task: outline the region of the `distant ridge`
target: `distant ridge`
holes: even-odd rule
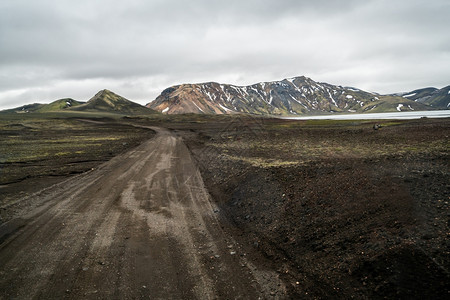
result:
[[[340,112],[355,113],[418,110],[433,109],[428,105],[395,95],[381,95],[364,91],[357,88],[337,86],[326,83],[319,83],[305,76],[301,76],[278,81],[257,83],[249,86],[238,86],[213,82],[194,84],[185,84],[173,86],[164,90],[154,101],[145,106],[167,114],[195,113],[206,114],[222,114],[245,113],[264,115],[290,115],[319,114]]]
[[[450,85],[440,89],[434,88],[432,87],[415,90],[411,92],[400,94],[405,98],[421,103],[425,104],[437,109],[450,109]]]
[[[70,108],[78,106],[84,103],[70,98],[63,98],[65,99],[60,99],[52,102],[48,104],[41,104],[37,103],[25,105],[16,108],[4,110],[1,112],[29,113],[33,113],[54,112],[59,111],[66,110]]]
[[[1,111],[1,113],[34,113],[57,112],[68,112],[72,111],[87,112],[105,112],[130,115],[139,115],[158,114],[158,112],[146,107],[131,101],[108,90],[104,89],[99,92],[87,102],[82,102],[74,100],[70,98],[66,98],[54,101],[49,104],[40,104],[38,103],[26,105],[16,108]]]
[[[84,102],[77,101],[73,99],[69,98],[65,98],[63,99],[57,100],[49,104],[45,105],[40,109],[39,108],[39,112],[46,112],[63,110],[72,108],[83,104]]]

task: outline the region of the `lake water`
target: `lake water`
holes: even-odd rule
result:
[[[422,111],[400,112],[377,113],[355,114],[333,114],[329,115],[309,116],[303,116],[281,117],[285,119],[304,120],[322,120],[326,119],[333,120],[370,120],[393,119],[418,119],[423,117],[432,118],[446,118],[450,117],[450,110],[441,110],[437,111]]]

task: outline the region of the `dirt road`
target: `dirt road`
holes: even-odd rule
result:
[[[96,169],[51,187],[33,196],[28,210],[15,219],[2,225],[0,229],[0,298],[78,299],[82,298],[121,299],[149,298],[154,299],[220,299],[282,297],[284,289],[275,272],[264,270],[251,263],[250,254],[246,253],[222,228],[218,220],[219,212],[213,207],[199,172],[182,140],[165,129],[153,128],[157,133],[156,137],[100,166]]]

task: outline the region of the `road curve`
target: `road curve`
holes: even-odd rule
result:
[[[26,299],[30,298],[53,299],[134,299],[138,298],[165,299],[253,299],[283,296],[283,286],[274,272],[261,270],[252,265],[237,243],[222,230],[199,172],[182,140],[166,129],[152,128],[158,134],[135,149],[118,156],[94,170],[78,176],[36,194],[33,201],[40,204],[26,214],[3,225],[0,229],[4,234],[0,249],[0,299]]]

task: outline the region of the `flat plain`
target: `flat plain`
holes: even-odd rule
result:
[[[345,121],[299,121],[241,116],[201,116],[195,115],[136,117],[88,114],[62,114],[11,115],[2,117],[0,124],[1,243],[0,247],[1,297],[100,298],[110,297],[161,298],[362,298],[447,298],[449,289],[448,217],[449,185],[448,158],[450,123],[448,119]],[[377,131],[372,128],[374,124],[382,125]]]

